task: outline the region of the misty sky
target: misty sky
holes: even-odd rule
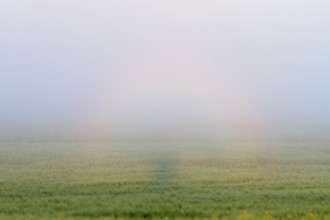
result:
[[[330,2],[326,0],[268,0],[244,0],[204,1],[172,0],[160,1],[144,0],[80,1],[66,0],[32,1],[2,0],[0,7],[0,135],[16,131],[76,132],[82,135],[96,134],[182,134],[188,132],[221,135],[281,136],[300,135],[330,135]]]

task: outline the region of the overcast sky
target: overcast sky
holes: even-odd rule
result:
[[[204,1],[190,0],[142,1],[130,0],[95,1],[81,0],[32,1],[2,0],[0,4],[0,123],[1,135],[16,131],[30,131],[71,132],[83,135],[108,134],[141,134],[145,135],[158,134],[181,135],[185,133],[205,133],[222,136],[230,135],[251,136],[330,135],[330,2],[326,0],[268,0],[240,0]]]

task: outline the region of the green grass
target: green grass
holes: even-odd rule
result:
[[[126,219],[130,218],[145,219],[288,219],[330,219],[330,146],[326,144],[297,144],[281,143],[274,144],[260,143],[232,144],[228,143],[216,144],[94,144],[43,143],[33,144],[1,143],[0,148],[0,219]]]

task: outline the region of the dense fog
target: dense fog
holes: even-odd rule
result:
[[[43,1],[14,1],[0,2],[0,140],[13,139],[122,139],[137,140],[141,139],[160,140],[196,139],[204,140],[221,139],[330,138],[330,2],[325,0],[307,1],[261,0],[243,1],[176,1],[172,0],[162,1],[75,1],[71,0]]]

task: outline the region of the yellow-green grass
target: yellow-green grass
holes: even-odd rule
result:
[[[207,144],[124,144],[90,143],[3,143],[0,146],[0,219],[127,219],[131,218],[142,219],[265,219],[330,219],[330,145],[323,143],[229,143]]]

